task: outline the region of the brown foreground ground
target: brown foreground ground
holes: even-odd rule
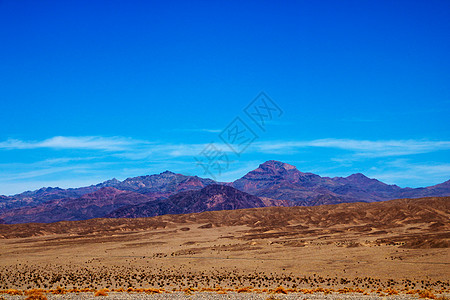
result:
[[[82,291],[92,296],[99,290],[106,288],[110,296],[124,294],[114,299],[129,299],[130,293],[120,291],[129,289],[134,298],[152,293],[174,299],[178,295],[195,294],[202,290],[204,295],[228,295],[228,299],[266,299],[270,297],[283,299],[291,293],[300,292],[309,299],[330,293],[344,296],[356,292],[360,299],[365,294],[386,296],[397,294],[448,299],[450,271],[450,197],[437,198],[403,199],[370,204],[359,203],[312,207],[277,207],[231,211],[223,211],[184,215],[171,215],[142,219],[96,219],[84,221],[34,224],[0,225],[0,289],[5,299],[13,294],[32,289],[44,289],[49,299],[56,294],[72,289],[72,293]],[[158,294],[172,291],[180,291],[173,294]],[[246,294],[248,298],[232,298]],[[82,293],[74,298],[85,299]]]

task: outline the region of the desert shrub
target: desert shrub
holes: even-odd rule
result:
[[[243,288],[239,288],[236,290],[238,293],[242,293],[251,292],[252,290],[252,288],[250,287],[241,287]]]
[[[66,294],[67,291],[63,288],[59,286],[56,289],[52,290],[51,291],[52,294]]]
[[[186,288],[183,290],[186,295],[190,295],[194,292],[197,292],[198,290],[192,287],[188,287],[190,288]]]
[[[45,290],[41,289],[30,289],[32,290],[25,291],[25,295],[27,295],[28,296],[24,299],[27,300],[47,300],[47,298],[44,294]]]
[[[310,289],[301,289],[298,291],[304,294],[313,294],[314,292],[314,290]]]
[[[323,289],[323,291],[322,291],[325,295],[333,293],[335,291],[332,289]]]
[[[27,300],[47,300],[48,298],[41,292],[33,292],[35,293],[31,293],[24,299]]]
[[[147,294],[158,294],[162,293],[162,290],[161,289],[151,288],[146,288],[148,289],[144,289],[144,292]]]
[[[30,295],[38,293],[45,293],[45,290],[43,289],[30,289],[32,290],[28,290],[23,293],[26,295]]]
[[[109,290],[107,289],[101,289],[103,290],[98,290],[95,294],[94,296],[108,296],[108,294]]]
[[[8,289],[6,292],[6,294],[13,295],[23,295],[23,292],[15,289]]]
[[[392,288],[388,289],[385,291],[386,294],[390,296],[391,295],[397,295],[398,293],[399,292],[394,289],[390,289]]]
[[[277,287],[273,292],[275,293],[284,294],[288,294],[288,291],[284,288],[281,286]]]
[[[420,298],[436,299],[436,297],[431,291],[425,290],[421,290],[423,291],[419,291],[418,294]]]

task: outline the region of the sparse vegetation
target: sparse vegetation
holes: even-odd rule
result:
[[[419,291],[418,294],[420,298],[435,299],[436,299],[436,297],[431,291],[427,290],[421,290],[423,291]]]
[[[100,296],[108,296],[109,289],[105,289],[107,288],[99,290],[94,294],[96,295],[93,295],[97,297]]]
[[[282,294],[288,294],[288,291],[286,289],[281,286],[277,287],[273,292],[275,293]]]
[[[37,291],[29,294],[28,295],[25,299],[26,300],[45,300],[49,299],[42,293],[43,292]]]

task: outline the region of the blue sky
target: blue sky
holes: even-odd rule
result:
[[[238,178],[268,159],[276,159],[296,165],[299,170],[326,176],[345,176],[360,172],[388,183],[412,187],[432,185],[450,179],[450,57],[450,1],[282,1],[54,1],[24,1],[2,0],[0,7],[0,194],[11,194],[44,186],[76,187],[95,183],[115,177],[119,179],[162,172],[166,170],[211,178],[196,161],[211,144],[227,157],[227,165],[212,175],[219,181],[230,181]],[[257,137],[240,155],[236,155],[220,138],[220,134],[238,116]],[[267,118],[263,131],[243,111],[263,90],[283,112]]]

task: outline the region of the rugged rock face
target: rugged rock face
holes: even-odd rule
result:
[[[194,176],[186,176],[181,174],[177,174],[169,171],[164,172],[156,175],[141,176],[127,179],[122,182],[117,183],[114,187],[121,190],[133,191],[145,194],[159,194],[164,195],[173,194],[177,192],[188,190],[200,189],[210,184],[214,184],[215,181]]]
[[[297,170],[294,166],[284,163],[276,161],[269,161],[262,164],[256,169],[246,174],[243,178],[239,179],[232,183],[233,187],[252,193],[258,193],[264,190],[269,189],[276,185],[289,185],[302,184],[306,186],[310,185],[320,179],[320,176],[309,173],[303,173]]]
[[[188,191],[179,193],[166,199],[121,208],[108,215],[108,217],[118,218],[123,217],[133,218],[144,217],[149,217],[167,214],[180,214],[201,212],[205,211],[230,210],[248,208],[264,207],[265,205],[263,201],[257,197],[235,189],[229,186],[219,185],[210,185],[198,191]]]
[[[338,188],[341,185],[328,178],[323,178],[312,173],[305,173],[301,172],[291,165],[276,161],[269,161],[262,164],[256,169],[248,173],[242,178],[237,180],[230,185],[241,190],[260,197],[265,197],[275,199],[292,201],[299,205],[307,205],[319,201],[318,198],[322,198],[326,194],[329,202],[320,201],[324,204],[338,203],[342,202],[337,193],[333,193],[330,189]]]

